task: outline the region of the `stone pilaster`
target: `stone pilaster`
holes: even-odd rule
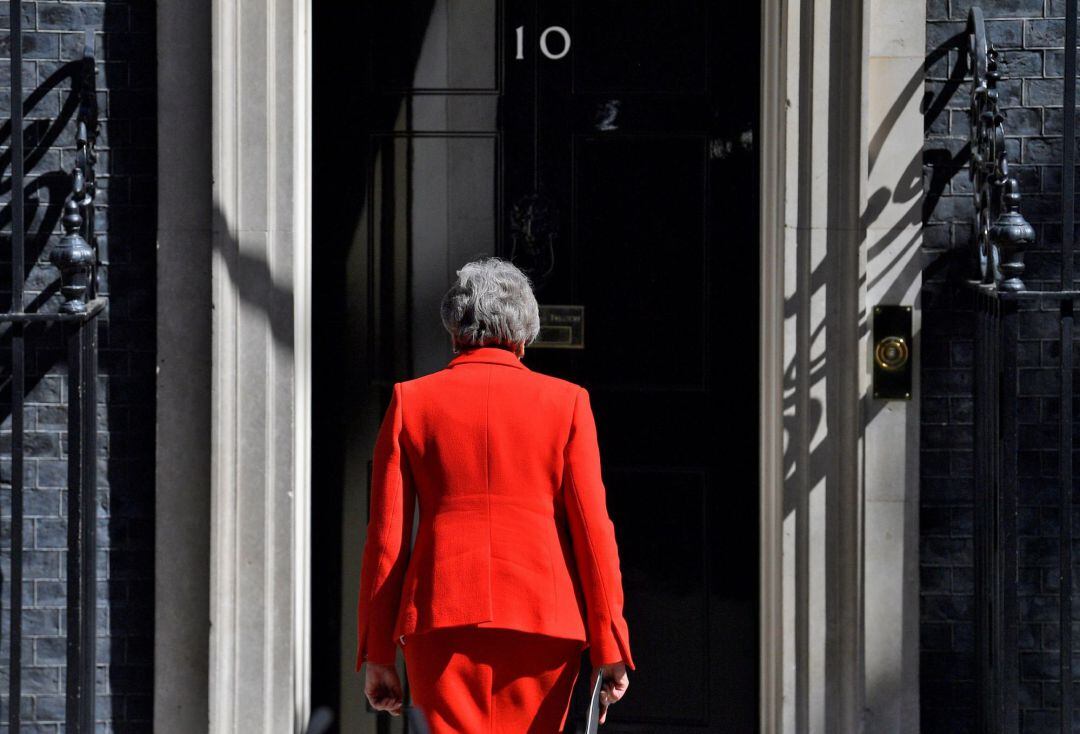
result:
[[[310,26],[307,0],[214,0],[212,13],[214,198],[212,281],[213,314],[210,641],[210,732],[302,731],[307,716],[308,684],[309,383],[310,359],[309,126]]]

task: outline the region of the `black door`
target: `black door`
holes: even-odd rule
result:
[[[627,615],[637,667],[627,699],[612,709],[607,732],[752,732],[757,718],[758,461],[757,457],[758,323],[757,131],[759,7],[676,0],[626,3],[612,0],[485,0],[370,3],[354,10],[316,6],[316,276],[319,280],[316,424],[317,486],[333,488],[316,497],[316,567],[327,583],[315,583],[315,699],[342,710],[340,646],[356,588],[332,581],[358,552],[358,528],[341,530],[342,507],[366,507],[362,473],[357,452],[370,456],[370,419],[362,426],[348,416],[379,411],[391,382],[439,369],[452,356],[436,308],[456,266],[483,253],[510,257],[532,277],[548,323],[540,344],[525,350],[529,367],[584,384],[593,396],[608,496],[622,557]]]

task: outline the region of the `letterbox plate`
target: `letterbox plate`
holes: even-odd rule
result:
[[[540,332],[536,340],[530,344],[528,348],[584,349],[584,305],[539,305],[540,325]]]

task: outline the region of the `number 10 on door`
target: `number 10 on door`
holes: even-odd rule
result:
[[[548,59],[555,60],[561,59],[567,55],[571,46],[571,38],[569,32],[562,26],[548,26],[541,34],[539,38],[539,46],[541,51]],[[515,60],[524,60],[524,26],[519,26],[515,29],[516,39],[516,51]],[[561,50],[552,53],[549,40],[552,35],[561,36]]]

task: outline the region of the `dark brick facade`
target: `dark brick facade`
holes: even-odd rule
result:
[[[921,732],[957,734],[974,731],[975,693],[973,547],[972,365],[974,320],[971,295],[958,286],[955,279],[970,276],[969,234],[972,208],[967,167],[968,102],[970,89],[961,55],[970,0],[928,0],[924,169],[924,247],[932,262],[924,272],[922,354],[921,505]],[[1020,319],[1020,428],[1018,545],[1020,610],[1021,732],[1057,732],[1060,703],[1057,681],[1057,543],[1059,524],[1057,505],[1058,328],[1056,307],[1050,302],[1025,307]],[[1011,171],[1017,173],[1023,193],[1022,211],[1037,230],[1037,245],[1026,257],[1025,281],[1030,289],[1058,289],[1060,276],[1064,2],[1057,0],[987,0],[981,3],[991,39],[1003,53],[1003,80],[1000,86]]]
[[[96,30],[97,83],[102,125],[99,141],[97,231],[109,255],[108,286],[111,304],[100,330],[98,401],[99,482],[97,523],[99,540],[97,730],[150,732],[152,711],[154,467],[156,130],[154,3],[110,0],[103,2],[24,2],[24,98],[37,100],[26,108],[27,192],[27,264],[34,264],[26,278],[28,310],[55,310],[60,300],[56,272],[47,259],[60,231],[58,223],[74,157],[71,62],[81,57],[85,27]],[[65,355],[57,329],[28,329],[24,559],[23,731],[62,732],[64,714],[67,400]],[[10,499],[10,338],[0,329],[0,368],[4,386],[2,410],[2,571],[3,625],[0,642],[0,706],[6,731],[9,633]],[[0,256],[0,308],[10,305],[10,127],[4,127],[1,141],[3,174]],[[6,119],[10,109],[9,34],[0,29],[0,106]],[[0,3],[0,25],[9,28],[9,5]]]

